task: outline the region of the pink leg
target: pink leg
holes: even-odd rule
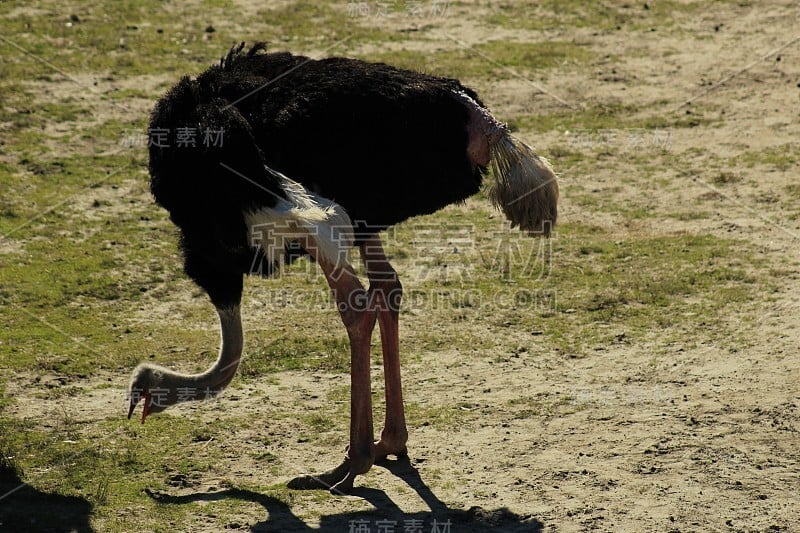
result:
[[[407,454],[406,445],[408,434],[405,420],[401,381],[399,353],[399,310],[402,294],[402,286],[397,278],[397,274],[388,261],[383,250],[379,235],[374,235],[362,244],[360,249],[370,282],[370,293],[371,301],[376,308],[381,337],[385,383],[386,407],[386,417],[380,440],[376,443],[375,454],[377,460],[384,459],[388,454],[403,455]]]
[[[376,318],[374,310],[369,304],[369,296],[350,265],[332,266],[320,257],[318,261],[334,294],[342,320],[347,330],[351,351],[351,404],[350,443],[343,462],[339,466],[319,475],[301,476],[290,481],[288,487],[294,489],[315,489],[326,488],[335,493],[348,493],[352,488],[355,477],[368,471],[375,461],[375,452],[372,413],[370,376],[370,341]]]

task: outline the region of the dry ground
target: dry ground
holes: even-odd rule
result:
[[[346,348],[334,310],[319,299],[325,288],[307,264],[276,280],[250,282],[244,299],[248,357],[241,378],[220,401],[176,409],[142,428],[123,420],[126,376],[137,361],[148,357],[192,370],[209,364],[218,338],[209,304],[180,274],[173,230],[148,197],[142,147],[124,148],[124,175],[91,188],[106,172],[71,180],[69,211],[51,224],[18,225],[66,197],[20,152],[33,142],[44,147],[34,154],[41,165],[82,154],[96,163],[119,148],[123,132],[141,131],[148,106],[180,74],[156,63],[101,69],[70,62],[62,75],[3,41],[3,54],[26,66],[25,79],[5,78],[7,116],[55,101],[79,110],[15,129],[6,116],[1,157],[8,187],[2,254],[4,420],[7,490],[16,475],[31,486],[0,500],[0,526],[54,530],[347,531],[360,523],[378,532],[381,519],[402,527],[420,519],[426,532],[449,519],[451,531],[791,531],[800,529],[800,413],[798,240],[800,236],[800,45],[796,2],[655,2],[607,2],[591,8],[567,1],[531,6],[509,2],[333,3],[331,9],[361,33],[351,42],[333,47],[349,30],[303,4],[275,46],[320,55],[336,53],[374,58],[465,78],[500,117],[551,160],[562,176],[561,229],[549,244],[516,239],[481,198],[402,226],[386,237],[408,292],[403,316],[404,386],[410,414],[410,462],[373,468],[350,497],[288,492],[282,484],[293,476],[333,465],[342,454],[347,428]],[[164,4],[174,28],[195,27],[169,46],[197,61],[197,73],[233,40],[268,31],[271,13],[258,2]],[[59,248],[46,241],[54,233],[78,256],[111,249],[109,262],[76,267],[76,275],[31,274],[33,267],[59,260]],[[99,9],[11,7],[7,21],[51,17],[64,25],[76,11],[82,24],[102,19]],[[55,47],[75,44],[54,34],[46,39],[9,22],[3,37],[25,46],[45,42],[36,52],[61,69]],[[115,299],[83,292],[62,301],[58,296],[87,278],[114,277]],[[155,31],[147,13],[138,13],[137,31]],[[514,257],[497,254],[499,242],[511,241]],[[199,28],[211,22],[218,29],[209,40]],[[292,1],[269,6],[291,16]],[[380,367],[376,358],[373,390],[380,393]],[[53,294],[29,287],[52,282]],[[105,97],[86,99],[87,86]],[[33,95],[21,104],[14,90]]]

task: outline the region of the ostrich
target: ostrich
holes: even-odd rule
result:
[[[382,248],[379,232],[412,216],[430,213],[477,193],[491,161],[493,171],[487,195],[515,226],[532,234],[548,235],[557,214],[558,185],[548,161],[511,136],[506,126],[493,118],[475,92],[458,81],[363,61],[338,57],[316,60],[284,52],[269,53],[261,42],[246,50],[243,42],[194,80],[184,76],[154,107],[150,123],[149,169],[153,196],[178,228],[185,273],[206,291],[219,316],[222,341],[217,361],[204,373],[188,375],[146,362],[134,369],[129,390],[129,419],[139,402],[143,403],[142,420],[179,402],[205,398],[223,390],[233,379],[244,348],[240,306],[244,275],[253,273],[254,256],[264,267],[257,274],[271,276],[280,264],[306,254],[319,265],[331,289],[349,339],[351,355],[350,442],[341,465],[321,474],[297,477],[288,483],[290,488],[326,488],[336,493],[349,493],[357,475],[367,472],[376,460],[406,454],[407,433],[401,386],[398,327],[402,287]],[[385,379],[386,415],[379,439],[374,441],[370,384],[370,340],[376,321],[380,331]],[[347,259],[347,249],[358,246],[370,286],[365,289]],[[221,142],[189,141],[186,134],[193,131],[223,132]]]

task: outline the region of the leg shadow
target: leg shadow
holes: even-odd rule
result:
[[[418,470],[412,465],[407,455],[393,460],[385,460],[375,465],[384,468],[407,484],[425,503],[430,508],[430,512],[407,514],[400,513],[395,504],[381,491],[365,488],[360,488],[353,491],[353,495],[360,495],[377,508],[373,515],[384,513],[388,516],[393,516],[392,521],[397,521],[396,531],[412,530],[422,523],[422,531],[432,531],[456,533],[490,531],[527,532],[540,533],[545,525],[531,515],[518,515],[505,507],[489,510],[476,506],[466,509],[455,509],[448,506],[424,482]],[[380,530],[376,520],[369,524],[371,530]]]
[[[450,508],[435,495],[422,479],[417,469],[405,457],[397,460],[377,463],[402,480],[415,491],[431,510],[426,512],[404,513],[383,490],[364,487],[354,487],[351,496],[363,498],[376,508],[372,510],[324,515],[320,518],[320,528],[311,527],[293,513],[286,503],[276,498],[245,489],[228,489],[211,493],[199,493],[181,496],[174,496],[148,491],[149,495],[158,502],[166,504],[182,504],[199,501],[217,501],[230,498],[257,503],[267,510],[267,519],[251,526],[251,532],[304,532],[311,531],[334,532],[368,532],[404,531],[448,533],[459,533],[493,531],[540,533],[543,529],[543,523],[529,515],[519,515],[504,507],[492,511],[473,506],[468,510]]]
[[[306,523],[292,513],[288,505],[280,499],[245,489],[232,488],[215,492],[199,493],[180,496],[174,496],[154,491],[146,490],[147,494],[157,502],[165,504],[184,504],[193,502],[204,501],[208,502],[224,500],[229,498],[256,503],[265,508],[268,513],[268,520],[255,525],[250,530],[255,531],[285,531],[290,532],[313,531]]]

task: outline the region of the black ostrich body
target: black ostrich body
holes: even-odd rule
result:
[[[327,473],[295,479],[289,486],[349,491],[356,476],[368,470],[376,458],[404,454],[407,435],[400,382],[397,327],[402,286],[382,249],[378,232],[411,217],[430,213],[477,193],[491,161],[495,171],[488,197],[522,230],[547,234],[556,217],[557,183],[549,163],[510,135],[504,125],[496,121],[473,91],[454,80],[346,58],[314,60],[285,53],[265,53],[260,43],[245,53],[242,44],[194,80],[185,77],[158,102],[151,116],[150,175],[153,195],[179,229],[186,273],[207,291],[220,316],[222,344],[217,362],[203,374],[187,375],[145,362],[133,372],[130,413],[144,399],[143,418],[181,401],[198,399],[185,391],[220,391],[233,379],[242,354],[243,339],[239,307],[244,274],[254,273],[254,263],[265,266],[256,273],[270,276],[276,263],[307,254],[319,263],[336,299],[351,344],[351,425],[349,450],[343,463]],[[378,443],[373,441],[370,389],[370,340],[376,321],[380,326],[386,387],[386,421]],[[357,245],[367,268],[369,290],[364,289],[343,252]],[[221,131],[218,143],[199,138],[187,143],[185,132]]]
[[[476,94],[456,80],[433,77],[384,65],[343,58],[316,60],[284,53],[263,54],[255,47],[248,53],[234,53],[193,80],[185,77],[155,107],[149,128],[167,131],[167,147],[150,145],[150,169],[155,200],[170,212],[172,220],[181,228],[187,273],[213,295],[226,290],[212,286],[221,278],[232,278],[251,272],[254,250],[249,246],[242,211],[275,205],[275,196],[285,195],[265,165],[294,179],[306,188],[343,206],[355,226],[356,246],[367,236],[416,215],[428,214],[473,195],[479,190],[486,168],[471,162],[466,154],[468,111],[452,94],[460,91],[479,101]],[[223,130],[222,146],[177,146],[176,132],[181,128]],[[214,267],[213,280],[206,280],[205,269]]]

